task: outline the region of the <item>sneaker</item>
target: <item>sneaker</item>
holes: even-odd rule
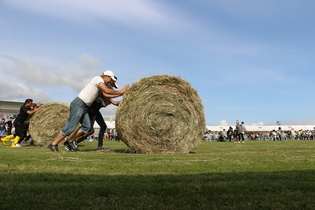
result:
[[[78,145],[77,145],[76,141],[71,142],[69,143],[72,144],[74,149],[72,150],[75,151],[79,151]]]
[[[69,147],[68,146],[69,142],[67,138],[66,139],[64,143],[63,143],[65,147],[65,149],[69,151]]]
[[[246,143],[244,141],[241,143]]]
[[[16,144],[12,144],[11,147],[15,148],[16,147],[21,147],[21,145],[17,143]]]
[[[70,142],[69,143],[68,139],[64,142],[65,148],[65,149],[69,151],[73,151],[71,146],[69,146]]]
[[[68,146],[69,150],[72,151],[79,151],[79,148],[72,142],[68,142],[66,146]]]
[[[67,146],[69,142],[67,138],[63,144],[66,146]]]
[[[100,151],[109,151],[111,149],[106,147],[102,146],[100,148],[99,146],[97,150]]]
[[[77,148],[78,146],[78,142],[75,140],[71,142],[76,146]]]
[[[52,151],[55,152],[59,152],[58,146],[56,145],[49,144],[47,147]]]

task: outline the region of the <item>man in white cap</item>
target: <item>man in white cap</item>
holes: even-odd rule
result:
[[[82,133],[81,136],[76,135],[78,136],[77,137],[73,142],[75,146],[76,146],[85,139],[94,133],[94,129],[93,126],[96,120],[97,123],[100,127],[98,138],[98,150],[101,151],[109,151],[110,149],[111,148],[104,147],[103,144],[104,133],[105,133],[107,126],[104,120],[102,115],[99,110],[103,107],[107,107],[110,104],[117,106],[119,105],[120,101],[115,101],[111,99],[117,97],[117,95],[113,95],[105,94],[102,92],[88,109],[88,113],[90,118],[91,123],[91,127],[89,132],[87,133]],[[111,84],[107,86],[112,89],[113,88],[119,89],[118,88],[117,81],[117,77],[115,76],[116,81],[112,80]],[[68,140],[64,141],[65,149],[69,150],[68,146]]]
[[[88,107],[92,104],[99,94],[101,92],[111,95],[122,96],[129,87],[129,85],[124,86],[121,90],[117,91],[109,88],[106,86],[113,81],[116,81],[114,73],[111,71],[106,71],[100,76],[96,76],[86,85],[75,99],[71,102],[70,107],[70,115],[66,124],[54,140],[48,147],[51,151],[55,152],[59,151],[58,145],[65,137],[70,135],[76,128],[79,122],[81,125],[80,129],[75,131],[71,136],[68,141],[67,145],[70,151],[78,151],[78,148],[71,142],[83,133],[88,133],[91,127],[90,119],[87,113]]]

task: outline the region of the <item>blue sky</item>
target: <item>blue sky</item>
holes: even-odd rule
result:
[[[237,119],[248,125],[257,124],[274,124],[279,120],[282,124],[309,123],[315,124],[314,94],[315,86],[314,80],[315,76],[315,1],[311,0],[290,1],[286,0],[266,0],[262,1],[242,0],[189,0],[114,0],[79,0],[0,0],[0,68],[1,100],[16,101],[24,101],[27,97],[43,103],[53,101],[70,103],[90,79],[106,70],[112,70],[119,77],[119,87],[135,82],[143,77],[164,74],[178,76],[188,81],[198,92],[203,102],[205,109],[207,125],[234,125]],[[104,116],[114,116],[116,107],[110,106],[102,110]]]

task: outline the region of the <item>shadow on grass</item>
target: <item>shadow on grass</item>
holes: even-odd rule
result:
[[[280,171],[282,172],[244,173],[217,173],[182,175],[155,175],[135,176],[119,175],[115,176],[101,175],[80,175],[64,174],[34,173],[14,174],[0,173],[0,196],[0,209],[47,209],[315,209],[314,197],[315,193],[315,184],[314,171]]]
[[[128,149],[123,149],[109,150],[107,151],[99,150],[96,148],[92,148],[94,149],[86,149],[78,151],[80,152],[105,152],[105,153],[110,151],[114,151],[116,153],[133,153]]]
[[[136,152],[132,151],[132,150],[128,148],[126,149],[116,149],[111,151],[114,151],[116,153],[127,153],[136,154]],[[189,152],[189,154],[196,154],[196,152]]]

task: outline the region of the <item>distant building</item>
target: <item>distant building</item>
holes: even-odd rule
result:
[[[277,131],[279,127],[279,125],[256,125],[258,126],[250,125],[245,125],[247,131],[250,132],[258,131],[259,132],[276,130]],[[315,125],[281,125],[281,127],[283,131],[296,130],[314,130],[315,126]],[[230,125],[224,126],[220,125],[218,126],[206,126],[207,131],[208,130],[215,131],[223,131],[223,129],[229,130]],[[232,128],[235,129],[235,125],[231,125]]]
[[[16,118],[21,106],[25,103],[24,102],[20,102],[6,101],[0,101],[0,118],[5,118],[7,120],[11,117]]]

